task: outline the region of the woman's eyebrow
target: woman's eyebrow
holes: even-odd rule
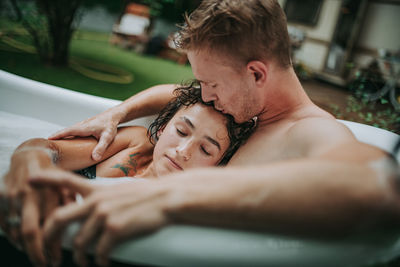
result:
[[[216,146],[217,146],[218,149],[221,150],[221,147],[219,143],[214,139],[208,136],[204,136],[207,140]]]
[[[217,146],[218,149],[221,150],[221,146],[220,146],[219,142],[209,136],[208,137],[207,135],[203,137],[205,138],[214,145]],[[182,120],[192,128],[192,129],[196,129],[196,128],[193,124],[188,117],[184,116],[180,117],[181,121]]]
[[[187,124],[193,129],[195,129],[196,128],[190,120],[190,119],[185,116],[182,116],[181,119],[182,120]]]

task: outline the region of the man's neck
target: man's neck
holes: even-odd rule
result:
[[[314,105],[305,92],[292,67],[287,70],[274,70],[270,73],[268,83],[268,88],[265,88],[264,103],[264,109],[258,116],[258,122],[260,126],[272,123],[284,119],[289,118],[298,110],[308,106]]]

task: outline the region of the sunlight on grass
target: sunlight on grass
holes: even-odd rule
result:
[[[75,58],[82,59],[81,62],[89,60],[95,64],[101,65],[106,64],[113,68],[121,69],[125,73],[131,73],[133,78],[131,83],[126,84],[106,82],[90,78],[83,75],[70,67],[61,68],[57,68],[41,64],[36,54],[32,54],[20,51],[4,42],[1,34],[0,37],[0,69],[25,77],[50,84],[77,91],[104,97],[122,100],[127,98],[134,94],[151,86],[166,83],[178,83],[193,78],[190,66],[183,66],[171,61],[149,56],[140,55],[133,52],[116,47],[109,44],[109,34],[94,32],[80,31],[75,33],[72,41],[70,47],[71,58]],[[18,41],[29,44],[29,40],[23,30],[12,25],[10,25],[0,30],[3,36],[11,37]],[[3,20],[0,25],[5,25]]]

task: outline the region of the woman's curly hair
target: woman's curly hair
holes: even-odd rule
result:
[[[158,139],[159,133],[164,129],[167,124],[182,106],[187,107],[199,103],[208,106],[212,106],[212,102],[204,102],[201,97],[201,88],[198,81],[194,80],[187,85],[184,85],[174,90],[175,98],[168,103],[164,109],[160,112],[158,116],[151,124],[148,129],[147,133],[153,145]],[[236,123],[231,115],[227,114],[222,114],[226,117],[227,121],[226,125],[230,141],[230,144],[219,163],[219,165],[225,165],[230,159],[239,147],[247,140],[254,130],[256,125],[255,120],[251,120],[240,124]]]

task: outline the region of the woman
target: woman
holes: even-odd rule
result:
[[[219,165],[226,163],[236,150],[250,135],[255,125],[253,121],[242,124],[236,124],[231,116],[222,114],[214,109],[211,104],[204,103],[201,98],[201,89],[192,84],[188,86],[176,89],[176,98],[169,103],[147,130],[137,126],[120,128],[117,137],[107,149],[101,160],[95,162],[90,155],[98,140],[92,138],[81,138],[61,140],[33,139],[27,141],[17,148],[12,157],[9,171],[4,180],[6,184],[17,183],[26,183],[29,179],[45,177],[65,179],[63,184],[67,184],[75,178],[69,171],[80,169],[79,173],[83,173],[90,178],[97,176],[108,177],[133,176],[131,177],[151,178],[196,167],[203,167]],[[42,208],[43,204],[37,199],[23,199],[23,207],[35,205],[42,210],[38,220],[42,222],[61,204],[69,202],[74,194],[74,189],[61,187],[56,192],[55,187],[44,187],[39,188],[39,194],[46,194],[46,209]],[[0,219],[1,227],[14,242],[21,243],[19,224]],[[97,191],[101,192],[100,188],[93,185],[86,184],[88,191],[76,190],[83,195],[90,192]],[[22,214],[12,218],[19,221],[19,216],[32,218],[27,209],[23,209]],[[10,205],[10,214],[18,214],[14,205]],[[82,261],[83,250],[78,249],[79,257]],[[84,226],[77,237],[87,232]],[[39,255],[41,245],[35,245]],[[126,188],[122,188],[118,191],[123,195]],[[41,256],[38,262],[45,261],[45,256]],[[27,186],[24,190],[33,190]],[[58,246],[51,242],[53,248]],[[28,222],[34,222],[35,218]]]
[[[17,164],[24,164],[24,160],[20,156],[29,152],[29,159],[25,156],[25,160],[32,160],[35,151],[39,153],[45,152],[51,155],[54,164],[50,166],[67,170],[73,170],[90,178],[101,177],[120,177],[124,176],[137,177],[157,177],[171,172],[180,171],[191,168],[213,166],[226,163],[243,141],[247,139],[254,127],[254,121],[241,124],[235,123],[232,117],[218,112],[210,105],[202,101],[199,88],[193,83],[186,87],[181,87],[175,90],[176,98],[167,105],[148,129],[138,126],[123,127],[119,129],[116,139],[108,148],[100,161],[94,161],[91,156],[91,152],[97,143],[95,138],[80,138],[60,140],[32,139],[27,141],[18,147],[14,153],[11,167]]]

